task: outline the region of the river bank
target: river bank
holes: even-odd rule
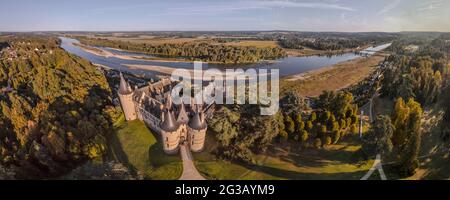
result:
[[[362,80],[374,71],[377,66],[385,59],[385,55],[381,54],[377,54],[369,57],[361,57],[326,67],[286,77],[280,81],[280,90],[282,94],[288,91],[292,91],[304,96],[314,97],[319,95],[324,91],[336,91],[350,86]]]

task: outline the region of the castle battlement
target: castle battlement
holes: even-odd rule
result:
[[[173,104],[170,93],[177,82],[173,82],[168,78],[164,78],[155,83],[151,83],[147,86],[139,88],[132,89],[121,73],[120,76],[120,82],[118,94],[125,117],[127,121],[137,120],[141,120],[154,131],[160,135],[164,151],[168,154],[176,154],[179,150],[181,144],[187,144],[193,152],[198,152],[203,150],[204,146],[207,128],[206,115],[206,110],[203,105],[192,104],[188,105],[183,104],[177,105]]]

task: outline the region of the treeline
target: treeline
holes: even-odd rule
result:
[[[263,60],[272,60],[284,57],[286,56],[286,52],[282,48],[274,47],[259,48],[259,47],[236,46],[220,45],[214,45],[203,42],[194,42],[178,44],[171,44],[153,45],[142,43],[134,43],[119,41],[115,41],[104,39],[96,39],[84,37],[76,37],[80,42],[87,45],[108,47],[121,49],[129,51],[140,52],[152,55],[166,56],[183,58],[191,60],[199,60],[207,62],[226,63],[254,63]]]
[[[215,112],[214,117],[209,122],[209,127],[218,134],[215,135],[219,145],[215,153],[221,158],[250,163],[254,162],[254,155],[265,151],[271,145],[275,142],[285,142],[289,141],[298,145],[299,148],[310,148],[308,147],[320,148],[337,143],[348,134],[357,133],[358,127],[357,106],[353,104],[353,97],[350,93],[344,92],[324,92],[316,101],[316,106],[312,112],[304,112],[310,109],[303,98],[291,93],[281,100],[282,109],[275,116],[262,116],[253,114],[259,112],[259,107],[251,105],[231,106],[223,106]]]
[[[359,47],[367,44],[368,42],[367,41],[363,41],[348,39],[331,39],[311,38],[313,39],[305,38],[300,38],[295,37],[291,38],[287,38],[279,40],[279,43],[281,47],[292,49],[304,49],[304,46],[305,47],[317,50],[327,50],[331,51],[336,50],[340,50],[351,49]]]
[[[0,88],[9,84],[14,88],[12,92],[0,94],[0,163],[16,171],[18,178],[43,178],[57,176],[68,171],[87,159],[101,157],[106,150],[105,137],[112,128],[112,119],[116,112],[111,102],[111,92],[104,75],[86,60],[69,54],[60,48],[56,38],[28,36],[9,38],[10,51],[16,52],[17,57],[8,57],[10,54],[3,54],[0,63]]]
[[[383,96],[387,96],[393,99],[400,97],[404,99],[414,98],[422,105],[426,106],[435,103],[441,91],[443,83],[443,73],[446,73],[447,63],[445,59],[434,59],[430,56],[422,57],[413,57],[397,55],[393,55],[388,58],[388,61],[392,64],[385,71],[383,75],[381,93]]]
[[[272,37],[265,36],[266,39],[278,40],[280,45],[285,48],[294,49],[304,49],[305,47],[317,50],[333,51],[340,50],[351,49],[368,45],[375,45],[390,42],[398,38],[398,34],[384,33],[341,33],[325,32],[321,33],[307,32],[292,32],[285,34],[274,34],[270,36]]]

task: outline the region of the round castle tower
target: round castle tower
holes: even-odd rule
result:
[[[204,114],[198,107],[197,110],[194,114],[192,118],[190,120],[188,126],[188,139],[190,146],[191,151],[195,152],[199,152],[203,150],[206,136],[207,126]]]
[[[122,73],[120,73],[120,84],[118,94],[125,117],[126,121],[131,121],[137,119],[137,116],[135,106],[133,99],[133,92],[130,86],[126,80],[124,78]]]
[[[163,144],[163,149],[165,153],[170,154],[175,154],[178,152],[180,143],[180,133],[179,129],[180,127],[176,120],[175,119],[173,112],[168,109],[166,109],[162,114],[160,127],[161,131],[161,136]]]

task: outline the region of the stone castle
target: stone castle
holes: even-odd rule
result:
[[[174,105],[171,98],[171,90],[175,83],[168,78],[164,78],[155,83],[151,83],[146,87],[132,89],[130,85],[124,78],[122,73],[120,73],[120,83],[118,93],[119,98],[126,120],[129,121],[138,119],[142,121],[154,131],[160,135],[163,146],[164,152],[168,154],[177,154],[181,145],[188,145],[189,149],[194,152],[203,151],[207,129],[206,114],[207,109],[203,110],[203,105],[191,104],[185,106],[183,102],[178,106]]]

